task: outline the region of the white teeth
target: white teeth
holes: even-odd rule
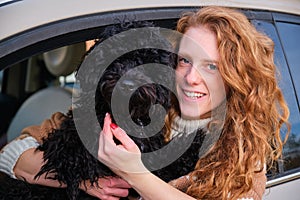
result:
[[[204,96],[204,94],[203,93],[189,92],[185,91],[185,93],[184,91],[185,95],[191,98],[198,98]]]

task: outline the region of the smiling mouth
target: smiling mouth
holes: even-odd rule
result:
[[[206,95],[207,94],[197,92],[193,92],[183,91],[186,96],[192,99],[199,99]]]

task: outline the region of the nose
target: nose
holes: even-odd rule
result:
[[[201,75],[198,69],[197,68],[192,66],[193,67],[188,68],[190,69],[186,71],[185,78],[186,82],[190,85],[196,85],[198,84],[203,80]]]

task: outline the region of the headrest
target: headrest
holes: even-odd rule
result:
[[[46,66],[50,73],[51,73],[55,76],[59,77],[60,76],[67,76],[73,72],[77,68],[81,61],[84,54],[85,54],[86,50],[86,46],[85,42],[80,42],[82,43],[79,43],[63,47],[47,52],[43,53],[43,58],[45,62]]]

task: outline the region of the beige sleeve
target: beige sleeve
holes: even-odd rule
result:
[[[263,171],[256,173],[255,173],[253,182],[253,186],[251,190],[242,198],[238,199],[241,200],[245,200],[249,199],[256,200],[261,200],[265,191],[267,179],[266,174],[266,170],[264,169]]]
[[[41,125],[36,125],[27,127],[22,130],[21,134],[27,134],[33,137],[40,143],[41,143],[43,138],[48,136],[48,134],[59,128],[61,124],[66,117],[63,113],[57,112],[51,116],[51,118],[44,120]]]
[[[23,153],[30,149],[34,149],[42,142],[42,138],[47,137],[49,133],[50,133],[54,130],[59,128],[62,122],[66,117],[64,114],[57,112],[52,115],[50,119],[45,119],[41,125],[30,126],[22,130],[21,135],[17,138],[9,143],[0,150],[0,171],[5,173],[12,177],[12,178],[16,178],[14,171],[15,166]]]
[[[237,200],[261,200],[265,191],[266,183],[267,180],[266,175],[266,171],[265,169],[260,172],[254,174],[253,186],[252,189],[240,198]],[[170,180],[169,184],[178,189],[184,192],[185,192],[190,184],[189,175],[187,175],[171,181]]]

